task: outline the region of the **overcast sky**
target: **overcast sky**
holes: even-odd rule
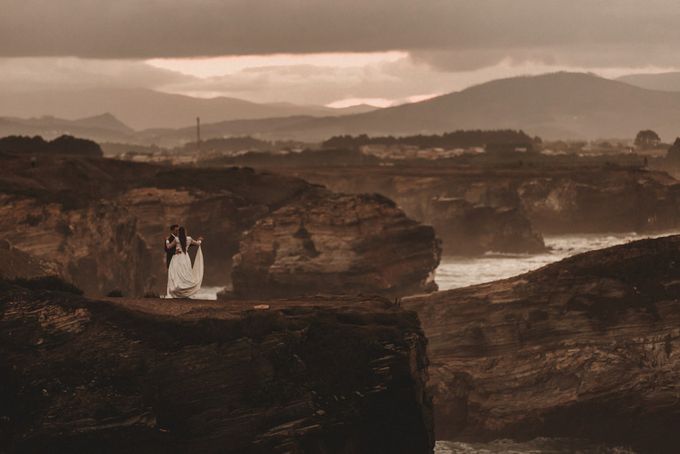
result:
[[[0,0],[0,90],[7,91],[103,86],[144,87],[199,96],[225,95],[262,102],[279,101],[341,105],[367,101],[380,105],[415,100],[451,91],[494,78],[559,70],[591,71],[609,77],[635,72],[661,72],[680,68],[680,2],[669,0],[466,0],[39,0]]]

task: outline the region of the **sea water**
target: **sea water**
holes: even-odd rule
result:
[[[558,236],[548,236],[544,238],[546,246],[550,248],[548,252],[537,254],[513,254],[491,253],[474,257],[448,256],[442,257],[441,263],[436,272],[436,280],[440,290],[445,290],[483,283],[515,276],[563,259],[570,256],[593,250],[600,249],[644,238],[666,236],[680,232],[667,232],[651,235],[647,234],[643,235],[633,232],[628,233],[564,235]]]

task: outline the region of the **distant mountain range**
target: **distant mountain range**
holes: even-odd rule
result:
[[[67,134],[102,142],[111,141],[136,141],[135,131],[109,113],[75,120],[67,120],[49,116],[25,119],[10,117],[0,117],[0,137],[12,135],[23,135],[32,136],[39,135],[47,139],[52,139],[63,134]]]
[[[497,80],[420,102],[392,107],[359,114],[324,118],[297,117],[221,122],[206,126],[206,134],[213,136],[251,134],[272,138],[292,138],[315,141],[341,134],[397,135],[438,133],[460,129],[521,129],[532,135],[537,135],[546,138],[581,139],[612,138],[633,138],[640,129],[655,129],[664,139],[671,140],[680,134],[680,94],[646,89],[584,73],[554,73],[539,76],[519,77]],[[162,136],[174,140],[189,140],[192,133],[190,128],[171,131],[146,131],[140,134],[146,140],[159,140]]]
[[[462,129],[521,129],[532,135],[538,135],[544,138],[581,139],[610,138],[633,138],[640,129],[652,129],[658,132],[664,140],[671,141],[680,134],[680,93],[647,89],[585,73],[554,73],[538,76],[513,78],[497,80],[420,102],[352,114],[319,117],[307,114],[253,119],[229,120],[202,124],[202,138],[247,135],[268,139],[294,139],[308,141],[320,141],[334,135],[346,134],[393,135],[430,134]],[[106,139],[110,141],[131,141],[143,144],[173,145],[194,140],[195,134],[192,117],[183,128],[157,128],[131,132],[109,115],[101,117],[87,118],[74,123],[73,127],[86,128],[91,126],[99,134],[119,134],[119,139]],[[5,134],[6,128],[0,119],[0,132]],[[78,134],[101,141],[91,134]]]
[[[680,91],[680,72],[666,72],[668,73],[650,74],[634,74],[621,77],[617,79],[617,80],[646,89],[668,91]]]
[[[323,106],[282,103],[261,104],[234,98],[220,97],[206,99],[174,94],[169,94],[147,89],[91,89],[80,91],[57,90],[51,91],[38,91],[27,93],[3,93],[0,89],[0,116],[23,117],[41,117],[47,115],[60,118],[75,119],[94,116],[103,112],[109,112],[124,123],[137,130],[152,128],[176,128],[191,125],[197,116],[201,117],[201,121],[207,123],[230,120],[281,117],[300,115],[318,116],[339,115],[361,113],[376,109],[374,106],[362,105],[337,109]]]

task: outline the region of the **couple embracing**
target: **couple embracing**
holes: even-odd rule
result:
[[[187,298],[193,296],[200,290],[203,277],[204,264],[201,246],[203,238],[201,236],[196,240],[187,235],[185,228],[175,224],[170,227],[171,235],[165,240],[166,263],[168,270],[168,274],[166,298]],[[189,248],[193,245],[199,246],[193,265],[189,254]]]

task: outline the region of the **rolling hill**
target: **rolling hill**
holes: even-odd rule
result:
[[[69,120],[48,116],[27,119],[10,117],[0,117],[0,137],[12,135],[41,136],[46,139],[52,139],[61,135],[66,134],[102,142],[107,141],[135,141],[134,130],[129,127],[110,114],[105,114],[73,120]]]
[[[322,116],[361,113],[376,109],[373,107],[364,105],[340,109],[311,105],[299,105],[284,103],[261,104],[234,98],[220,97],[206,99],[174,94],[169,94],[147,89],[90,89],[81,91],[39,91],[27,93],[3,93],[0,89],[0,116],[29,118],[47,115],[71,120],[98,115],[102,112],[109,112],[134,129],[163,128],[176,128],[191,125],[199,115],[204,123],[230,120],[281,117],[297,115]]]
[[[288,138],[312,141],[322,140],[334,135],[367,133],[372,135],[429,134],[461,129],[524,129],[527,133],[547,138],[576,139],[616,138],[632,138],[641,129],[654,129],[667,141],[680,134],[680,94],[640,88],[623,82],[606,79],[591,74],[563,72],[529,77],[519,77],[497,80],[424,101],[352,115],[317,118],[301,116],[285,118],[229,121],[205,125],[205,137],[250,134],[268,138]],[[143,140],[166,138],[175,141],[190,140],[193,133],[191,127],[172,131],[144,131],[138,136]]]
[[[633,74],[620,77],[617,80],[646,89],[668,91],[680,91],[680,72],[666,72],[668,73],[650,74]]]
[[[647,89],[585,73],[562,73],[500,79],[420,102],[347,115],[317,116],[307,114],[287,114],[282,110],[280,116],[272,115],[266,118],[243,118],[249,112],[245,107],[237,113],[243,116],[239,119],[219,118],[224,121],[208,122],[202,114],[202,138],[250,135],[265,139],[293,139],[305,141],[320,141],[339,134],[402,135],[439,133],[462,129],[522,129],[529,134],[551,139],[633,138],[640,129],[652,129],[658,132],[664,140],[671,141],[680,134],[680,93]],[[172,146],[194,140],[195,134],[192,115],[180,128],[167,127],[131,132],[110,127],[115,122],[108,118],[109,127],[105,128],[95,124],[97,135],[118,133],[118,138],[106,138],[111,141]],[[154,116],[154,122],[162,124],[166,120],[158,103],[152,108],[144,104],[144,98],[140,96],[137,116]],[[7,130],[0,119],[0,134]],[[82,136],[102,140],[89,133]],[[81,119],[76,126],[85,127]]]

